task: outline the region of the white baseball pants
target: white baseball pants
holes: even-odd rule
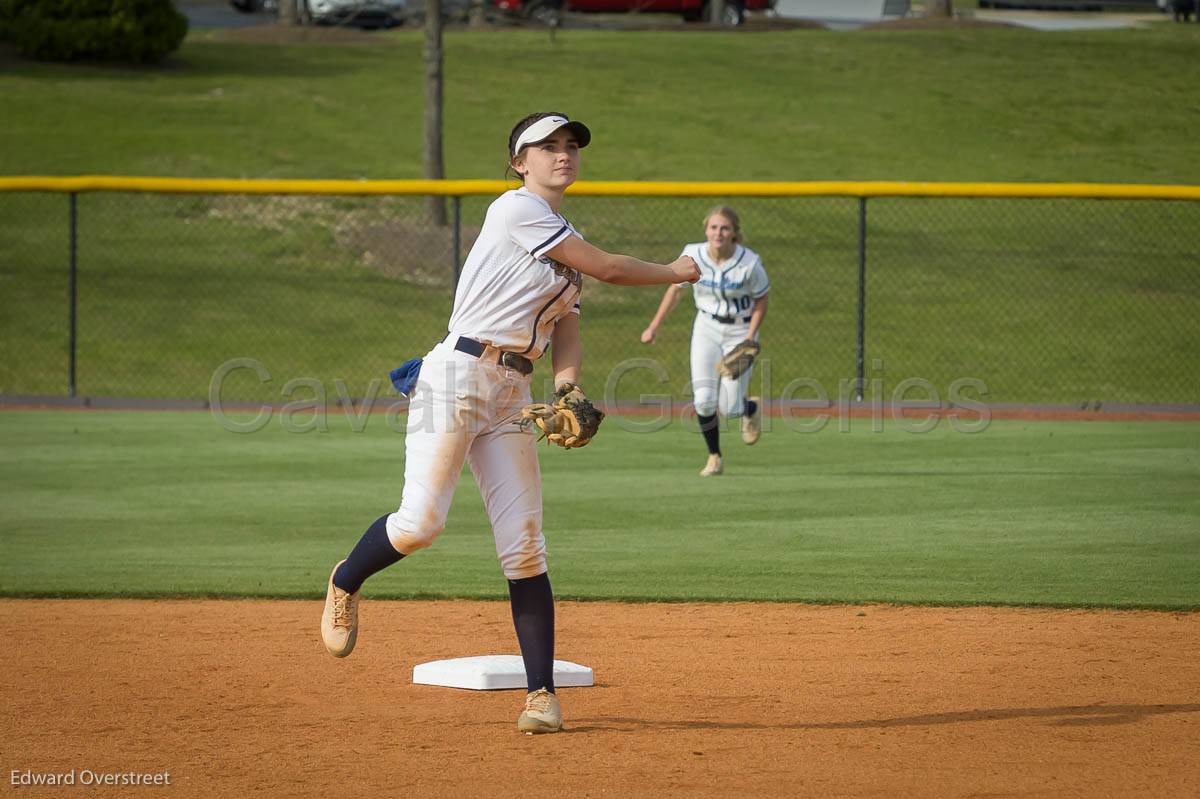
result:
[[[746,371],[736,380],[721,377],[717,371],[717,365],[723,356],[748,337],[749,322],[739,322],[724,325],[704,313],[698,313],[694,322],[690,353],[693,402],[697,415],[708,416],[718,413],[727,418],[737,418],[743,415],[752,369]]]
[[[387,532],[392,545],[405,556],[430,545],[443,530],[464,461],[470,465],[492,525],[497,554],[507,579],[534,577],[546,571],[546,551],[542,528],[542,503],[540,470],[533,431],[515,425],[522,407],[530,402],[530,377],[497,364],[495,350],[489,346],[482,359],[459,351],[442,341],[425,357],[408,411],[404,484],[400,508],[387,519]]]

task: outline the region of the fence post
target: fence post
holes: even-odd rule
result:
[[[858,401],[863,401],[865,382],[865,311],[866,289],[866,241],[867,197],[859,197],[858,261],[857,341],[856,356],[856,393]]]
[[[76,360],[77,338],[77,195],[74,191],[69,196],[69,355],[68,378],[68,396],[73,399],[76,395]]]
[[[461,248],[461,233],[460,229],[461,207],[461,200],[460,196],[456,195],[452,197],[453,215],[453,271],[452,294],[452,304],[454,299],[459,279],[461,260],[460,254]]]

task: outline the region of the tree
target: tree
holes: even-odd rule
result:
[[[925,17],[953,17],[953,4],[952,0],[925,0]]]
[[[423,55],[425,70],[424,149],[424,170],[426,179],[444,179],[444,169],[442,143],[443,74],[442,28],[441,0],[426,0],[425,17],[425,41]],[[447,220],[444,199],[441,195],[429,195],[427,202],[430,220],[436,226],[446,226]]]
[[[468,13],[468,23],[470,28],[478,28],[483,26],[486,20],[484,0],[469,0]]]
[[[97,60],[130,63],[155,63],[178,49],[188,31],[188,19],[174,7],[173,0],[5,0],[0,0],[0,40],[12,41],[21,55],[38,59],[58,61]]]
[[[300,21],[297,6],[297,0],[278,0],[278,18],[280,23],[284,25],[299,25]]]
[[[708,21],[710,25],[717,26],[723,26],[724,22],[726,0],[709,0],[708,5],[708,10],[709,16]]]

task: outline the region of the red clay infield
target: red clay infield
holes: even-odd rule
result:
[[[567,732],[534,738],[515,732],[521,692],[476,692],[412,685],[412,666],[425,660],[515,651],[506,602],[364,602],[359,647],[348,660],[326,655],[317,634],[321,602],[264,601],[4,600],[2,776],[15,796],[531,797],[788,796],[1186,796],[1200,796],[1200,613],[851,606],[559,603],[559,657],[594,667],[597,687],[562,690]],[[91,774],[170,773],[170,785],[96,787],[78,784],[85,769]],[[20,780],[73,771],[77,785],[27,786]]]

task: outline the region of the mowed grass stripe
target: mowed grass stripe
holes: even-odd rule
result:
[[[703,448],[698,436],[677,424],[655,434],[630,434],[612,419],[589,448],[574,452],[542,450],[551,574],[559,595],[579,599],[852,602],[1200,608],[1200,502],[1194,490],[1200,471],[1200,427],[1167,423],[994,423],[984,432],[966,436],[945,426],[919,436],[889,426],[874,434],[866,420],[851,420],[850,432],[794,433],[778,425],[753,449],[726,435],[727,476],[699,479]],[[6,595],[319,597],[330,565],[349,550],[367,523],[399,502],[404,438],[374,416],[360,435],[334,417],[330,433],[288,434],[274,424],[252,435],[232,435],[204,413],[0,413],[0,592]],[[505,590],[483,508],[468,471],[464,473],[446,531],[434,546],[372,580],[367,594],[378,597],[502,597]]]

